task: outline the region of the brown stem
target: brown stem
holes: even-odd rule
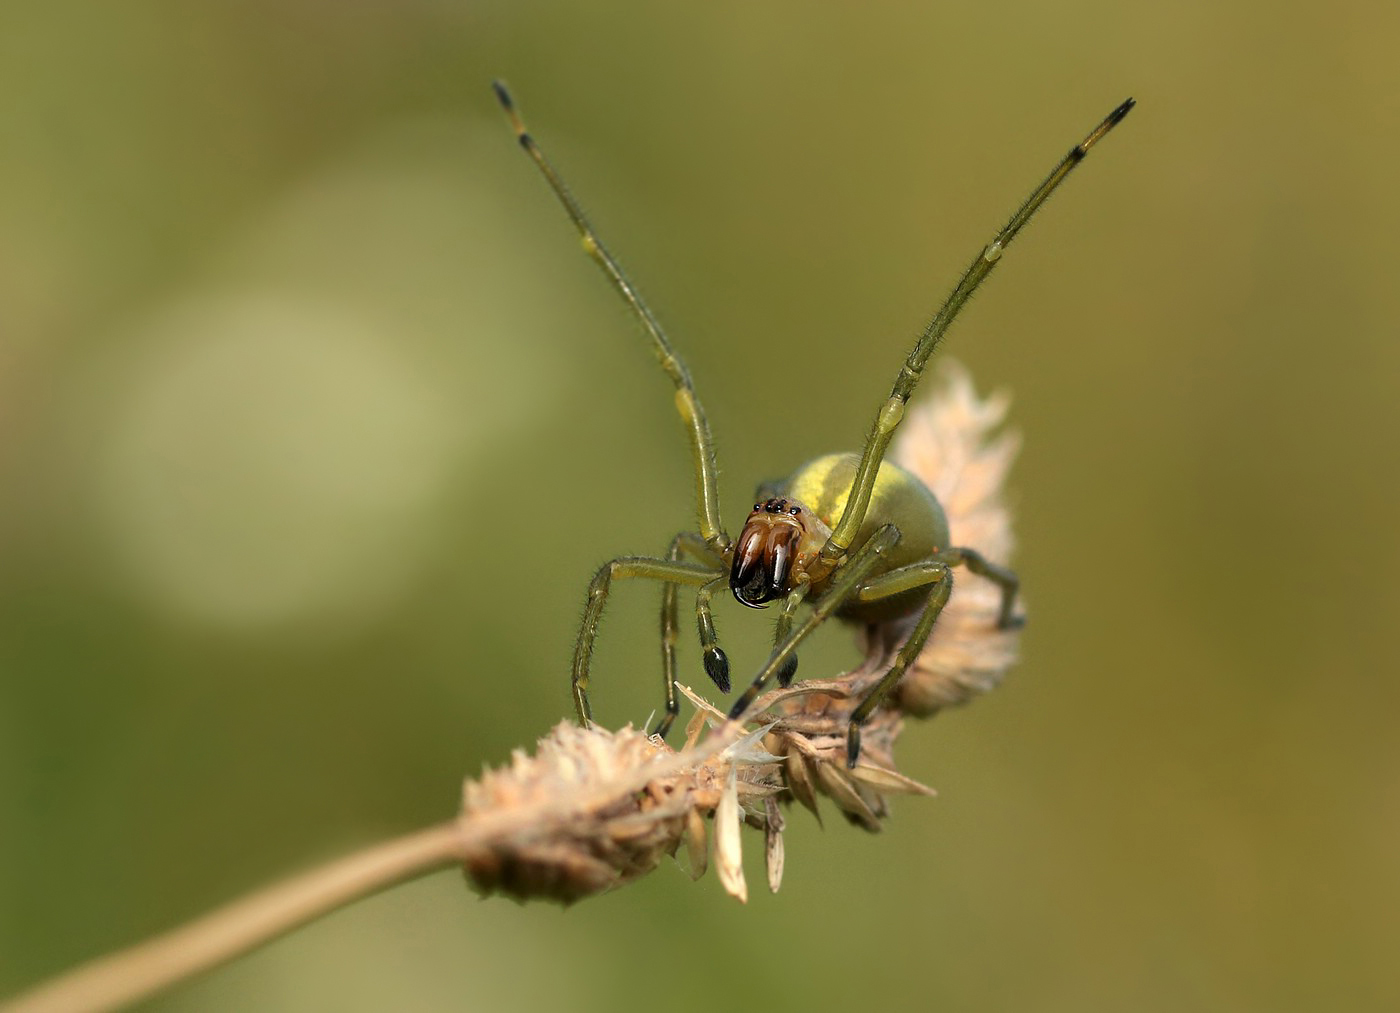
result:
[[[119,1008],[150,996],[164,988],[230,960],[316,918],[390,885],[460,862],[465,851],[462,825],[454,820],[383,842],[234,902],[154,939],[94,960],[0,1004],[0,1013],[92,1013]]]

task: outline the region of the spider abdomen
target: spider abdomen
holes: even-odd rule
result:
[[[857,551],[883,524],[895,524],[902,537],[872,573],[873,577],[924,559],[949,546],[948,524],[941,504],[922,481],[909,472],[887,460],[879,466],[868,510],[851,548]],[[858,453],[824,455],[802,466],[780,486],[781,494],[808,506],[828,527],[835,527],[846,505],[860,460]],[[869,603],[852,602],[842,607],[837,614],[856,621],[875,622],[906,615],[916,610],[928,596],[926,588]]]

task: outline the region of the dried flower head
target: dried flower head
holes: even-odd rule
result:
[[[708,853],[706,820],[715,819],[720,877],[735,893],[742,893],[742,870],[737,861],[737,832],[742,819],[763,826],[769,800],[783,789],[775,758],[761,748],[764,729],[744,734],[734,725],[730,733],[678,752],[628,726],[616,732],[561,723],[542,739],[534,756],[516,750],[509,765],[466,784],[461,818],[467,843],[465,865],[470,881],[483,893],[500,892],[519,899],[543,898],[568,903],[627,882],[651,870],[689,836],[693,869],[703,874]]]
[[[923,480],[945,507],[954,544],[973,547],[992,560],[1009,561],[1015,547],[1010,514],[1005,501],[1004,482],[1021,444],[1018,432],[998,431],[1009,409],[1009,398],[1003,394],[979,399],[967,370],[945,359],[936,389],[925,404],[909,416],[893,449],[896,462]],[[896,703],[905,713],[926,717],[946,706],[960,704],[995,687],[1016,660],[1019,632],[995,628],[1001,593],[990,581],[959,571],[951,598],[939,618],[932,638],[896,688]],[[866,652],[879,669],[898,650],[912,625],[912,619],[866,630]],[[1024,595],[1017,600],[1024,612]]]

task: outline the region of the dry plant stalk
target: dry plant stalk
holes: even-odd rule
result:
[[[879,830],[892,794],[932,795],[932,790],[898,772],[892,752],[906,715],[923,717],[994,687],[1016,658],[1017,632],[995,629],[1000,591],[979,577],[961,574],[930,642],[887,702],[864,726],[861,761],[853,771],[845,767],[845,730],[852,709],[886,669],[910,629],[909,621],[862,630],[866,658],[856,669],[826,681],[805,681],[760,697],[744,728],[684,687],[697,710],[680,751],[629,727],[616,732],[562,723],[539,743],[533,755],[517,750],[508,765],[467,783],[458,819],[371,848],[250,896],[156,939],[89,963],[0,1005],[0,1013],[115,1009],[239,955],[337,907],[405,879],[458,864],[479,892],[571,903],[641,877],[686,845],[692,877],[704,875],[712,854],[720,884],[740,901],[748,897],[740,853],[743,823],[763,831],[768,886],[776,892],[783,873],[783,802],[796,800],[819,817],[818,798],[825,795],[848,820],[870,831]],[[965,371],[945,362],[940,392],[909,416],[895,448],[895,460],[923,480],[944,504],[955,540],[1004,562],[1012,549],[1011,525],[1001,489],[1019,442],[1013,434],[995,434],[1007,411],[1006,398],[979,399]]]

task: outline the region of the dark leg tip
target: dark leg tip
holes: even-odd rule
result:
[[[728,660],[722,649],[716,646],[705,650],[703,660],[705,671],[723,693],[730,693],[731,686]]]
[[[777,673],[777,679],[781,687],[786,688],[791,684],[798,668],[798,657],[794,652],[784,663]]]
[[[1003,617],[997,624],[997,629],[1005,631],[1009,631],[1022,629],[1026,624],[1026,616],[1022,614]]]
[[[730,720],[738,720],[747,709],[752,701],[752,695],[747,693],[737,701],[731,709],[728,716]]]
[[[847,751],[846,764],[849,769],[854,769],[858,762],[861,746],[861,735],[859,726],[853,723],[849,726],[847,740]]]
[[[501,103],[501,108],[508,112],[515,112],[515,102],[511,102],[511,92],[505,88],[505,81],[497,77],[495,81],[491,81],[491,91],[496,92],[496,101]]]
[[[652,737],[659,737],[664,741],[674,721],[676,715],[668,712],[658,723],[652,733]]]

